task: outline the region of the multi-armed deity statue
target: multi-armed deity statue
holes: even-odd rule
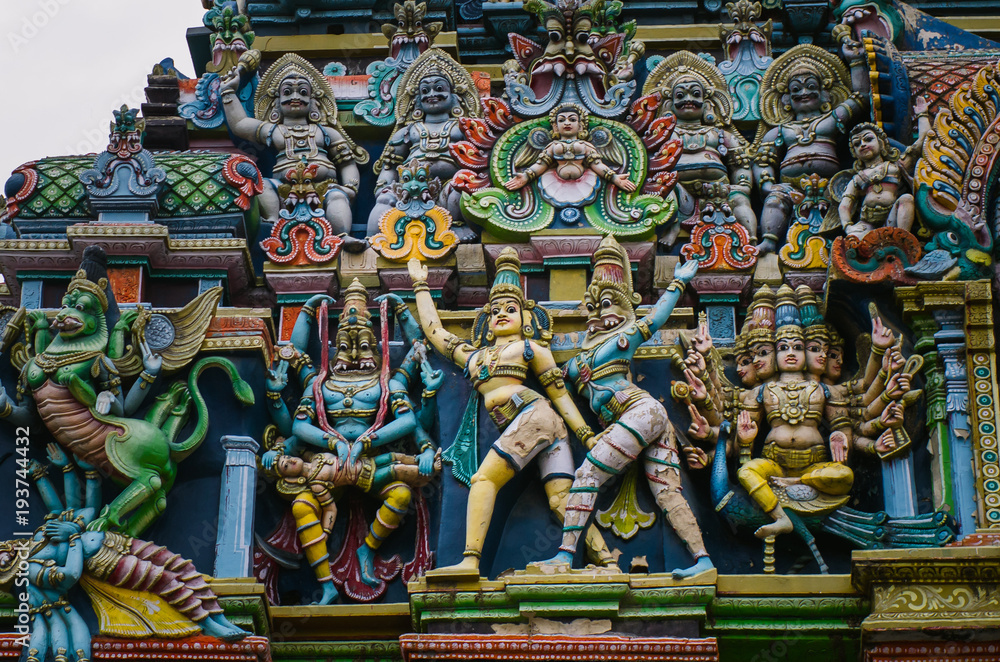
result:
[[[384,333],[381,353],[369,310],[367,290],[356,280],[347,290],[334,341],[332,363],[327,351],[328,295],[316,295],[303,306],[292,332],[291,343],[278,348],[268,382],[269,413],[285,443],[263,455],[263,464],[280,475],[279,491],[293,498],[292,509],[301,545],[323,591],[318,603],[327,605],[338,596],[326,543],[337,514],[333,490],[348,485],[378,497],[382,503],[363,543],[356,549],[359,579],[370,586],[381,586],[385,578],[377,576],[375,552],[399,524],[411,504],[412,489],[428,482],[440,467],[435,445],[428,434],[436,416],[436,395],[444,376],[426,363],[421,331],[403,303],[396,298],[396,308],[412,346],[406,357],[390,379],[387,337]],[[373,454],[373,450],[411,436],[420,447],[417,457],[392,453]],[[292,369],[302,390],[297,408],[291,413],[281,395],[288,386],[288,368]],[[412,403],[407,391],[419,371],[424,385],[419,412]],[[317,326],[321,351],[316,366],[306,351]]]
[[[451,182],[459,168],[451,147],[464,138],[459,119],[480,116],[479,96],[470,74],[445,52],[431,47],[416,58],[400,79],[395,104],[396,123],[392,134],[374,168],[377,175],[376,193],[377,199],[368,219],[368,235],[375,235],[379,230],[379,221],[398,201],[399,197],[392,187],[399,177],[397,167],[419,160],[426,163],[429,178],[438,178],[442,186],[436,202],[448,211],[456,221],[462,218],[458,202],[460,193],[453,188]],[[470,240],[476,235],[463,225],[455,227],[462,240]]]
[[[801,197],[801,178],[813,175],[829,179],[841,169],[837,152],[838,138],[847,134],[851,120],[858,120],[865,107],[865,95],[869,89],[868,73],[864,67],[862,45],[843,34],[841,50],[850,63],[850,73],[837,57],[820,48],[806,44],[794,47],[774,60],[767,70],[761,84],[761,117],[767,129],[755,147],[754,177],[765,199],[760,217],[762,253],[773,252],[781,244],[797,198]]]
[[[717,68],[705,60],[689,52],[681,51],[666,58],[651,72],[644,86],[644,93],[659,91],[664,98],[659,112],[672,114],[678,121],[673,133],[682,140],[682,153],[674,169],[678,177],[679,212],[683,217],[699,219],[707,203],[717,207],[728,206],[736,220],[745,227],[751,240],[756,238],[757,222],[750,200],[752,173],[748,144],[732,124],[733,105],[725,79]]]
[[[275,150],[274,176],[268,180],[260,201],[265,220],[276,222],[288,196],[292,174],[301,162],[317,167],[313,179],[327,220],[336,233],[345,234],[351,231],[352,211],[351,206],[360,183],[359,165],[367,163],[369,154],[350,139],[339,124],[336,98],[327,79],[306,60],[295,54],[287,54],[270,66],[261,78],[255,98],[253,117],[249,116],[235,95],[245,75],[253,75],[259,63],[259,52],[247,50],[222,84],[223,107],[230,130],[239,138]]]
[[[814,662],[899,659],[945,631],[947,644],[920,659],[986,659],[995,646],[1000,500],[996,358],[996,238],[1000,224],[1000,46],[892,0],[666,2],[670,20],[623,0],[357,2],[206,0],[203,27],[190,34],[199,79],[186,78],[166,59],[153,70],[142,110],[120,108],[102,153],[38,158],[15,169],[0,198],[0,462],[15,485],[0,557],[0,620],[18,629],[0,636],[0,658],[25,646],[26,662],[347,660],[514,659],[721,659],[765,641]],[[773,575],[839,574],[823,581]],[[704,30],[714,12],[729,24]]]

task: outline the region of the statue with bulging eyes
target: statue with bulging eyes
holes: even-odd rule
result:
[[[460,117],[479,117],[479,104],[474,82],[466,70],[440,49],[430,48],[419,56],[407,70],[400,82],[395,112],[396,124],[393,133],[375,167],[377,176],[375,204],[369,216],[367,236],[371,237],[379,233],[379,219],[395,206],[399,198],[392,185],[398,181],[398,167],[419,159],[428,165],[429,178],[438,178],[444,185],[437,196],[436,203],[449,211],[456,223],[454,229],[460,240],[469,240],[477,236],[461,222],[462,217],[459,205],[460,193],[449,184],[459,167],[450,150],[452,143],[466,139],[459,122]]]
[[[733,103],[725,80],[717,68],[705,60],[687,51],[682,51],[667,57],[651,72],[643,89],[644,95],[660,89],[664,99],[660,112],[671,112],[677,120],[673,134],[681,139],[683,151],[674,169],[678,175],[679,208],[682,218],[698,218],[707,203],[719,206],[728,205],[737,221],[745,227],[751,239],[756,240],[757,220],[749,200],[752,181],[751,161],[747,143],[732,124]]]
[[[336,101],[328,81],[307,61],[295,54],[288,54],[278,59],[263,75],[255,97],[255,117],[249,117],[236,96],[242,78],[255,68],[260,56],[259,51],[247,51],[222,82],[223,106],[230,129],[237,137],[274,149],[277,155],[273,177],[265,180],[264,191],[259,197],[263,218],[277,223],[287,196],[281,193],[292,183],[291,176],[302,162],[317,166],[313,180],[327,219],[334,231],[344,236],[351,231],[352,219],[351,206],[360,182],[359,164],[368,163],[368,154],[348,137],[337,120]]]
[[[798,181],[813,174],[830,180],[841,168],[837,152],[837,138],[846,133],[851,120],[858,117],[866,105],[863,96],[871,87],[861,45],[841,32],[842,53],[851,63],[850,75],[837,57],[809,43],[791,48],[770,65],[762,81],[761,116],[768,129],[755,145],[754,177],[765,199],[760,218],[762,240],[758,245],[761,255],[776,251],[782,242],[796,202],[802,197]],[[848,76],[854,92],[847,87]]]
[[[389,296],[411,349],[388,381],[391,418],[377,428],[383,395],[382,366],[389,356],[380,354],[368,306],[367,291],[356,278],[346,291],[343,310],[333,342],[335,350],[328,368],[314,365],[306,350],[311,342],[314,322],[319,322],[323,302],[333,301],[326,295],[315,295],[303,306],[296,321],[289,344],[279,346],[266,383],[270,417],[285,441],[283,447],[267,451],[262,458],[263,467],[275,470],[282,479],[278,490],[290,497],[300,543],[322,589],[320,604],[331,604],[338,596],[331,570],[327,545],[336,511],[330,489],[349,484],[382,500],[363,543],[357,550],[361,581],[374,587],[381,583],[375,572],[375,556],[382,543],[401,524],[413,497],[413,489],[429,481],[441,466],[428,430],[432,429],[436,415],[436,393],[443,380],[443,372],[432,369],[426,361],[421,331],[404,303],[393,295]],[[375,455],[376,449],[410,436],[421,451],[415,456]],[[290,411],[281,395],[289,385],[289,368],[301,386],[301,396],[294,412]],[[419,408],[410,400],[408,392],[418,373],[425,386]],[[323,466],[326,477],[316,482],[317,473],[304,479],[302,457],[318,472]]]

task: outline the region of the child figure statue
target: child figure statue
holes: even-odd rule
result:
[[[861,123],[850,132],[850,150],[856,160],[854,168],[856,172],[847,185],[838,208],[839,219],[846,233],[860,239],[874,229],[881,226],[898,227],[910,232],[915,216],[915,203],[912,194],[905,192],[925,139],[931,128],[926,98],[918,97],[914,103],[918,124],[918,139],[901,154],[896,148],[892,147],[885,132],[873,123]],[[854,219],[860,205],[860,218]]]

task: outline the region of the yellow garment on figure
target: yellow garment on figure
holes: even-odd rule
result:
[[[805,450],[781,449],[772,444],[767,444],[764,450],[765,457],[752,460],[743,465],[738,472],[739,481],[752,497],[765,511],[770,512],[779,504],[778,498],[769,483],[770,477],[785,477],[800,478],[803,484],[812,487],[822,494],[837,496],[847,495],[853,484],[853,470],[841,463],[828,461],[828,456],[825,448],[821,447]],[[807,461],[814,458],[821,461]]]

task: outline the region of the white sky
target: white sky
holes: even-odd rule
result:
[[[172,56],[179,71],[192,78],[195,73],[185,38],[186,28],[200,26],[205,11],[198,0],[3,0],[0,10],[0,80],[4,92],[0,107],[0,124],[6,136],[0,149],[0,188],[17,165],[42,157],[102,151],[106,145],[111,112],[125,102],[134,108],[144,101],[145,78],[156,62]]]

